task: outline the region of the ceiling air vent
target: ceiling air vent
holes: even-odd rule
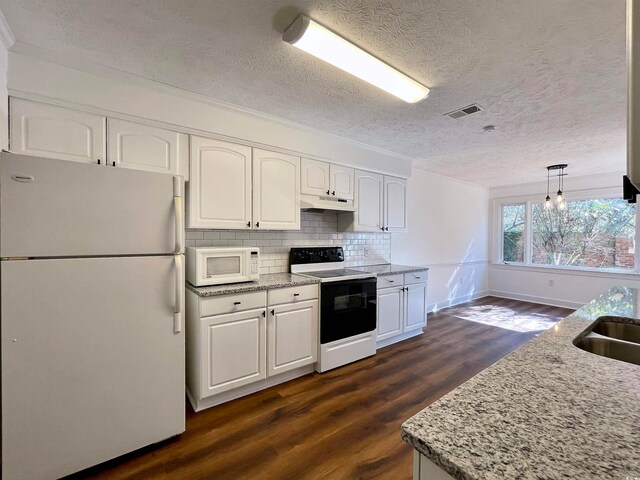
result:
[[[472,104],[463,108],[444,114],[454,119],[461,118],[478,112],[483,111],[483,108],[476,104]]]

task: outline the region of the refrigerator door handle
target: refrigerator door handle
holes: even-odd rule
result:
[[[174,320],[174,333],[180,333],[182,330],[183,302],[183,292],[185,280],[184,279],[184,273],[182,261],[182,255],[180,254],[174,256],[174,263],[176,272],[175,295]]]
[[[175,254],[183,253],[184,249],[183,239],[184,231],[184,222],[182,206],[182,197],[177,197],[177,195],[174,199],[174,205],[176,222],[175,223]]]

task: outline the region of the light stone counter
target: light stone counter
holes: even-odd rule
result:
[[[575,347],[572,342],[602,315],[612,315],[639,318],[640,290],[616,287],[578,310],[551,329],[527,343],[403,423],[401,431],[402,438],[428,459],[455,479],[615,479],[640,478],[640,366],[602,357]]]
[[[318,279],[287,273],[278,273],[274,274],[268,274],[260,275],[259,281],[204,287],[196,287],[187,282],[185,287],[200,296],[205,297],[232,294],[295,286],[300,285],[315,284],[320,283]]]

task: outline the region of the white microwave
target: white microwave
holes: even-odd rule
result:
[[[259,279],[259,248],[251,247],[187,247],[186,252],[186,278],[193,286],[205,286],[254,281]]]

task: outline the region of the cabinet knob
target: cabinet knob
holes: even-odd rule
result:
[[[101,159],[97,159],[97,164],[100,165],[101,163]]]
[[[384,227],[380,227],[381,230],[384,231]]]
[[[266,311],[263,311],[262,313],[262,317],[266,317]]]
[[[247,222],[247,227],[250,227],[251,226],[251,222],[249,222],[251,221]]]
[[[236,301],[235,303],[234,301],[234,305],[239,305],[242,303],[240,301]]]
[[[332,191],[332,195],[335,196],[335,191]]]
[[[392,283],[396,282],[393,280],[388,280],[388,282]]]
[[[295,297],[299,296],[299,293],[294,293],[293,296]]]
[[[328,196],[330,194],[330,190],[327,190],[326,193]]]
[[[384,230],[387,231],[389,230],[389,227],[385,227]]]
[[[275,315],[275,311],[273,308],[271,311],[271,315],[274,316]]]
[[[259,223],[261,222],[256,222],[256,227],[259,228]]]
[[[113,168],[114,167],[116,166],[116,162],[114,160],[112,163]]]

